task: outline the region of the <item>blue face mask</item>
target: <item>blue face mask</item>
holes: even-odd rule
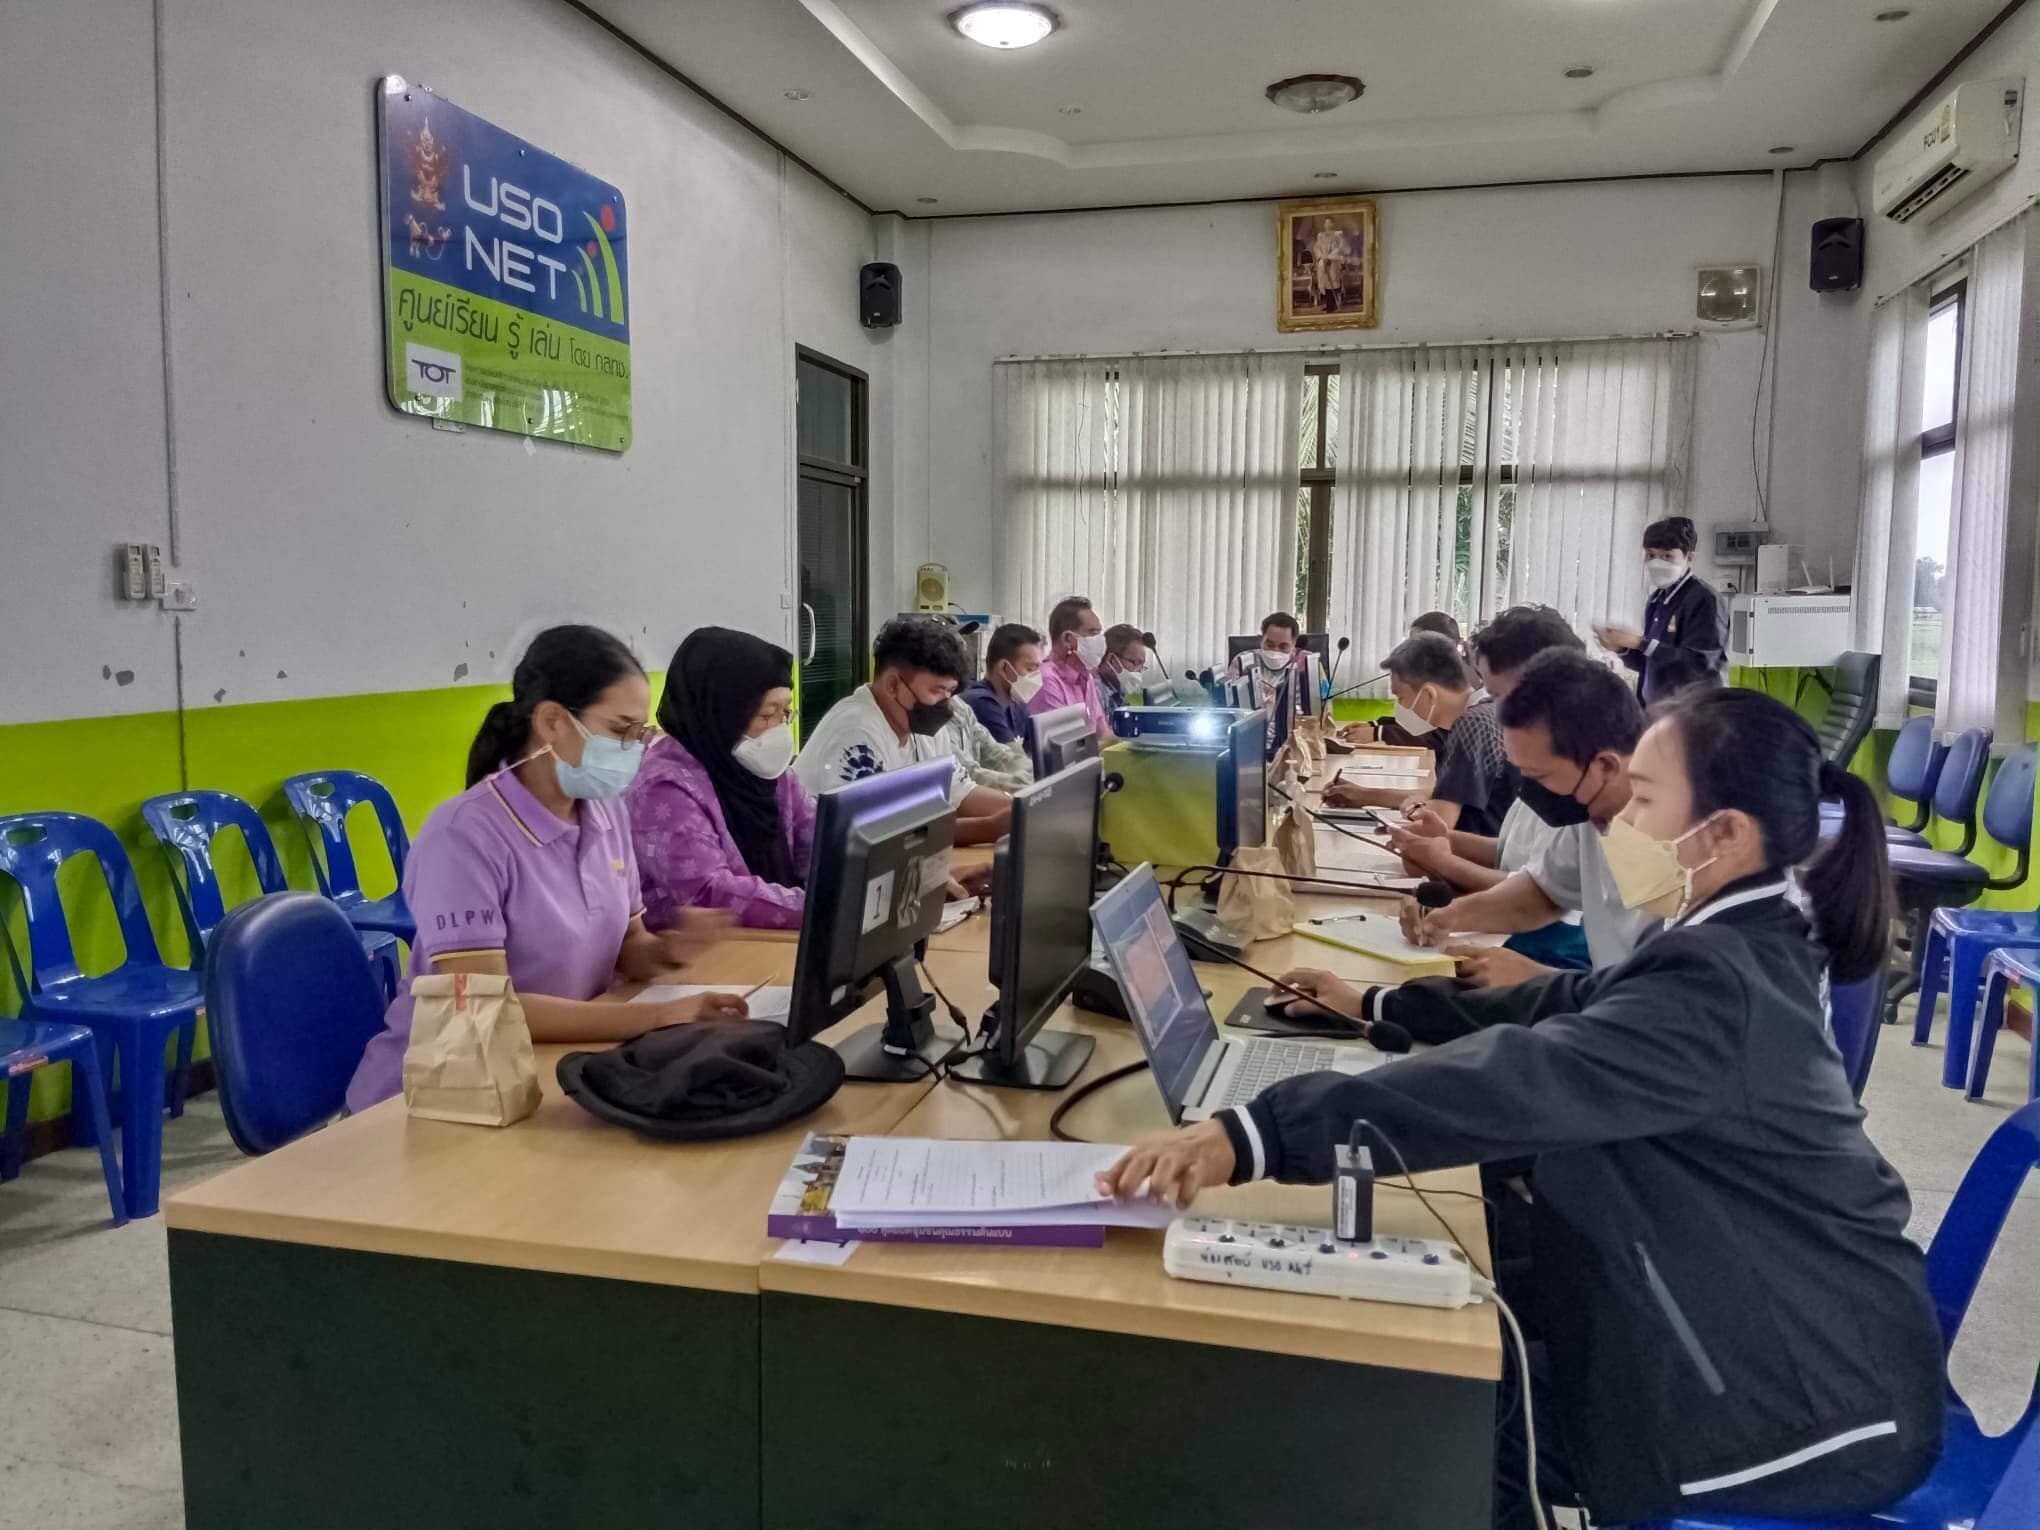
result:
[[[561,790],[572,799],[611,799],[621,795],[631,784],[642,760],[644,745],[640,742],[627,743],[612,737],[593,735],[576,719],[571,719],[584,739],[581,763],[571,764],[554,754],[556,777]]]

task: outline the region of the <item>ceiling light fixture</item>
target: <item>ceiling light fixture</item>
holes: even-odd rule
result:
[[[937,197],[924,195],[915,197],[916,202],[921,205],[937,205],[939,201]]]
[[[1565,78],[1576,80],[1586,79],[1594,76],[1595,70],[1592,66],[1581,65],[1566,68],[1563,72]]]
[[[1356,100],[1364,91],[1364,83],[1356,77],[1327,74],[1309,74],[1278,81],[1266,87],[1265,96],[1274,104],[1292,112],[1309,115],[1327,112]]]
[[[965,38],[986,47],[1005,50],[1024,48],[1039,43],[1057,29],[1059,22],[1055,14],[1044,6],[1028,3],[1013,3],[1009,0],[993,0],[993,2],[968,5],[952,13],[949,18],[951,25]]]
[[[1795,152],[1795,145],[1777,145],[1768,149],[1768,153],[1775,156],[1787,155]]]
[[[1313,178],[1320,180],[1332,180],[1338,178],[1338,172],[1326,170],[1313,173]]]
[[[1058,108],[1059,113],[1066,116],[1082,115],[1083,109],[1080,105],[1065,105]]]
[[[790,89],[783,92],[785,99],[795,102],[802,102],[810,99],[810,94],[807,90],[799,89]]]
[[[1873,20],[1880,23],[1887,23],[1900,21],[1908,18],[1912,13],[1909,9],[1901,8],[1892,8],[1874,14]]]

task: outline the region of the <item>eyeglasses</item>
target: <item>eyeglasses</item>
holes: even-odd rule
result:
[[[798,709],[790,706],[782,707],[768,707],[760,708],[753,718],[754,722],[763,721],[768,728],[784,725],[797,728],[800,715]]]
[[[610,737],[627,744],[645,745],[660,735],[660,729],[654,724],[638,724],[598,718],[579,719],[589,733]]]

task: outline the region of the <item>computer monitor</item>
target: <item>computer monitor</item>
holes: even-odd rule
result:
[[[1266,741],[1267,758],[1271,760],[1288,744],[1297,710],[1296,699],[1300,677],[1294,665],[1286,669],[1274,684],[1267,708],[1269,726]]]
[[[964,1041],[960,1030],[933,1024],[934,1003],[923,990],[916,970],[917,946],[936,930],[944,908],[955,819],[949,796],[954,764],[946,758],[870,777],[818,797],[804,913],[787,1025],[789,1044],[805,1042],[863,1005],[882,984],[888,1005],[885,1022],[859,1030],[836,1047],[850,1079],[903,1082],[926,1076]]]
[[[1294,711],[1299,716],[1308,716],[1314,712],[1319,690],[1318,681],[1323,660],[1309,649],[1299,649],[1293,658],[1291,668],[1294,676],[1293,695]]]
[[[1100,742],[1081,704],[1074,704],[1033,715],[1028,720],[1028,751],[1036,780],[1045,780],[1081,760],[1098,757],[1101,751]]]
[[[1226,678],[1224,685],[1224,706],[1236,710],[1252,710],[1255,703],[1254,679],[1250,672]]]
[[[1267,838],[1267,774],[1270,715],[1263,709],[1238,720],[1229,730],[1227,752],[1219,762],[1217,783],[1216,832],[1221,862],[1229,862],[1235,849],[1265,846]]]
[[[1301,633],[1295,646],[1300,650],[1306,649],[1316,654],[1320,660],[1328,663],[1331,655],[1330,635],[1322,632]],[[1230,635],[1227,640],[1228,648],[1227,658],[1229,662],[1241,654],[1258,649],[1261,645],[1261,636],[1256,634]]]
[[[1155,680],[1143,689],[1143,704],[1153,707],[1170,707],[1178,704],[1178,691],[1174,682],[1166,678]]]
[[[995,851],[989,977],[999,996],[984,1017],[980,1053],[951,1063],[951,1075],[988,1085],[1042,1089],[1065,1088],[1093,1053],[1092,1038],[1044,1026],[1089,960],[1093,943],[1090,918],[1103,765],[1096,759],[1083,761],[1014,795],[1010,833]]]

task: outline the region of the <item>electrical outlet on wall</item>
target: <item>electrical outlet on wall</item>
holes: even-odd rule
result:
[[[190,581],[170,581],[160,601],[161,609],[176,612],[192,612],[198,610],[198,600],[194,586]]]

